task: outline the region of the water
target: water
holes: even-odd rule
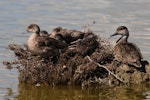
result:
[[[83,26],[89,24],[91,29],[105,38],[108,38],[110,34],[114,33],[115,29],[120,25],[124,25],[128,27],[130,31],[130,36],[129,41],[133,42],[137,44],[141,50],[143,55],[146,60],[150,61],[150,19],[150,0],[112,0],[94,0],[90,1],[84,0],[35,0],[10,0],[0,0],[0,36],[0,62],[6,60],[10,61],[15,59],[13,52],[7,49],[7,45],[10,43],[25,44],[30,34],[23,34],[26,30],[27,26],[32,23],[37,23],[41,28],[47,30],[49,33],[54,27],[60,26],[71,29],[83,30]],[[86,100],[146,100],[150,99],[150,84],[145,84],[134,86],[129,86],[107,87],[82,89],[79,87],[44,87],[39,87],[28,85],[18,83],[18,73],[17,69],[8,70],[2,63],[0,63],[0,96],[0,100],[35,100],[44,100],[48,99],[57,100],[79,100],[77,99]],[[96,21],[97,23],[93,25],[91,21]],[[113,43],[116,39],[116,38],[110,39]]]

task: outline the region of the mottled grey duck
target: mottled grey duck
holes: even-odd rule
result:
[[[40,36],[47,37],[49,37],[49,35],[47,31],[43,30],[41,31],[40,32]]]
[[[121,37],[116,41],[116,45],[114,46],[113,53],[116,60],[123,63],[135,66],[136,67],[142,67],[141,63],[141,59],[143,59],[143,57],[139,48],[133,43],[128,42],[129,32],[127,28],[128,27],[123,26],[119,26],[116,30],[116,32],[112,35],[111,36],[121,35]]]
[[[67,44],[66,44],[55,39],[44,36],[40,36],[40,29],[38,25],[36,24],[32,24],[28,26],[27,31],[31,33],[32,33],[29,38],[27,42],[27,46],[28,50],[32,52],[32,53],[36,55],[40,55],[45,57],[46,55],[46,57],[53,56],[59,56],[59,49],[63,49],[63,48],[67,47]]]
[[[95,34],[91,33],[86,33],[84,36],[84,38],[77,42],[76,50],[80,55],[84,56],[92,54],[96,49],[97,47],[98,49],[99,44],[97,40],[98,38]]]
[[[70,44],[70,43],[79,39],[83,39],[85,33],[80,31],[75,30],[63,29],[62,27],[58,27],[54,29],[53,30],[50,35],[50,37],[54,38],[58,37],[58,34],[62,36],[63,36],[63,40],[67,43]]]

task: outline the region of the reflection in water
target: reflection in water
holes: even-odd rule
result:
[[[149,84],[150,86],[150,83],[144,83],[140,85],[130,85],[112,86],[108,86],[96,88],[85,88],[81,89],[80,87],[67,86],[53,87],[45,86],[41,86],[39,87],[27,84],[21,84],[23,83],[19,84],[19,95],[15,98],[17,98],[17,100],[53,100],[89,100],[134,100],[149,99],[149,93],[145,92],[148,91],[150,91]]]

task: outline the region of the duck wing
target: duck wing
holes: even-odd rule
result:
[[[92,54],[98,46],[99,45],[96,39],[92,37],[93,38],[84,38],[83,40],[79,41],[76,48],[77,52],[78,52],[82,55],[84,56]]]
[[[143,57],[140,50],[135,44],[127,42],[128,43],[123,43],[117,44],[114,48],[114,55],[117,60],[121,62],[130,64],[138,66],[142,65],[140,64],[141,60]]]
[[[132,44],[136,49],[138,52],[141,59],[143,59],[143,56],[140,49],[139,49],[137,45],[132,43]]]
[[[53,38],[47,37],[39,37],[39,43],[43,46],[51,47],[55,48],[62,49],[68,46],[69,45],[65,43],[57,40]]]

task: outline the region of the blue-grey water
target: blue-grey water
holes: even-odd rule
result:
[[[130,31],[130,36],[129,41],[136,43],[139,47],[143,55],[146,60],[150,61],[150,0],[0,0],[0,58],[0,62],[5,61],[3,60],[10,61],[16,59],[13,53],[7,47],[9,43],[25,44],[30,34],[23,34],[26,30],[27,26],[32,23],[38,24],[41,28],[50,32],[54,27],[60,26],[71,29],[83,30],[85,25],[89,25],[92,30],[103,37],[107,39],[110,34],[114,33],[116,28],[120,25],[124,25],[128,27]],[[37,87],[29,85],[23,84],[18,83],[18,70],[14,68],[10,70],[5,67],[1,62],[0,65],[0,100],[62,100],[150,100],[150,84],[145,84],[133,86],[105,87],[97,89],[82,89],[79,87],[54,87],[56,88],[48,87]],[[113,42],[117,39],[116,38],[109,40]],[[96,20],[96,25],[91,23]]]

